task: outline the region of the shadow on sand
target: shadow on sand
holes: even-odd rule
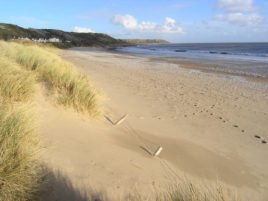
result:
[[[85,190],[81,190],[75,187],[67,176],[63,174],[59,171],[54,171],[47,168],[43,168],[46,173],[44,185],[43,183],[42,186],[39,196],[38,195],[40,201],[108,201],[108,200],[105,193],[101,192],[97,192],[87,187],[86,192]]]

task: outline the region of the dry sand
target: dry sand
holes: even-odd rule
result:
[[[107,195],[110,199],[123,200],[128,193],[133,194],[137,191],[150,200],[155,191],[164,190],[166,185],[181,177],[186,176],[200,181],[215,182],[219,180],[231,187],[247,200],[268,200],[268,145],[261,142],[268,139],[268,87],[257,82],[251,82],[239,77],[231,77],[227,75],[202,72],[183,67],[179,63],[175,64],[134,56],[94,51],[79,51],[72,49],[62,52],[62,57],[75,64],[80,71],[87,74],[94,83],[106,93],[105,106],[105,117],[99,120],[93,120],[69,110],[53,105],[44,94],[40,95],[37,102],[41,116],[41,131],[44,144],[43,159],[45,164],[51,170],[55,183],[44,200],[84,200],[84,194],[95,194]],[[152,157],[148,152],[154,152],[160,144],[164,149],[158,157]],[[110,119],[114,122],[127,113],[127,120],[116,126],[111,124]],[[261,139],[253,136],[259,135]]]

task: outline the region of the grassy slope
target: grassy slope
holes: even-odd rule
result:
[[[122,40],[129,44],[135,45],[139,45],[138,44],[140,45],[153,44],[168,44],[169,42],[165,40],[159,39],[126,39]]]
[[[92,116],[100,115],[100,109],[98,105],[98,94],[87,78],[75,71],[72,65],[61,60],[57,53],[56,49],[45,47],[42,48],[38,46],[3,42],[0,41],[0,201],[15,201],[37,200],[37,194],[40,189],[42,177],[41,168],[37,159],[37,153],[40,148],[39,143],[38,136],[35,131],[35,123],[33,115],[29,111],[29,106],[27,106],[33,96],[35,85],[39,82],[44,82],[49,83],[52,92],[53,90],[57,92],[58,101],[66,106],[70,106],[81,112],[85,112]]]
[[[35,78],[27,71],[21,68],[17,63],[13,62],[1,55],[0,56],[0,200],[10,201],[19,200],[21,201],[33,199],[38,190],[39,182],[41,178],[40,171],[40,167],[36,159],[36,154],[39,148],[39,142],[35,130],[33,122],[33,117],[29,111],[28,106],[25,106],[25,102],[29,100],[34,91],[34,84]]]
[[[0,185],[0,201],[11,201],[20,200],[18,201],[34,200],[34,198],[37,194],[42,177],[40,173],[40,166],[36,159],[36,154],[39,148],[38,139],[34,127],[32,117],[29,113],[27,107],[14,105],[2,105],[0,108]]]
[[[35,76],[29,72],[20,68],[20,66],[14,62],[12,62],[7,59],[2,57],[3,58],[0,57],[0,93],[3,100],[6,103],[14,101],[22,101],[26,99],[29,99],[32,94],[34,90],[34,86]]]
[[[100,108],[100,97],[98,92],[95,88],[89,81],[87,77],[77,72],[72,65],[62,60],[56,53],[56,49],[47,47],[42,48],[38,46],[34,45],[25,45],[13,43],[0,42],[0,51],[3,56],[14,62],[20,65],[23,69],[27,70],[36,76],[38,81],[44,82],[51,86],[51,89],[57,92],[57,97],[59,102],[67,106],[70,106],[80,112],[85,112],[94,117],[100,116],[102,112]]]

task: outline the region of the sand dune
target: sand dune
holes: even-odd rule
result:
[[[74,49],[63,51],[62,57],[75,64],[80,71],[86,73],[95,84],[103,89],[106,95],[105,108],[105,115],[114,122],[127,113],[127,118],[119,125],[114,125],[104,117],[97,121],[78,114],[73,111],[57,107],[46,100],[45,91],[39,94],[37,103],[41,116],[41,131],[44,142],[44,161],[53,172],[59,172],[66,177],[74,189],[78,189],[82,194],[96,192],[104,194],[113,199],[123,198],[126,194],[137,191],[146,196],[158,189],[164,189],[166,185],[178,178],[185,176],[200,180],[205,180],[212,182],[219,180],[238,191],[242,197],[258,200],[268,200],[268,144],[264,144],[268,139],[268,92],[267,87],[261,87],[260,83],[248,81],[242,78],[204,72],[183,68],[178,64],[169,63],[165,61],[156,61],[139,57],[94,51],[79,51]],[[53,186],[50,200],[74,200],[66,195],[64,189]],[[162,145],[163,149],[158,158],[149,155]],[[77,200],[83,200],[78,195]]]

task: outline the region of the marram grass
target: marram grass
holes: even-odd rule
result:
[[[39,143],[33,124],[33,119],[32,115],[29,115],[27,107],[16,107],[8,105],[9,106],[0,106],[0,201],[21,201],[32,200],[38,189],[40,177],[40,167],[36,159],[36,154],[39,147]]]
[[[35,45],[25,45],[14,43],[0,42],[0,54],[16,62],[20,65],[27,70],[35,72],[39,81],[43,81],[50,84],[52,88],[57,91],[59,103],[70,106],[81,112],[86,112],[92,116],[100,116],[102,112],[101,113],[100,100],[100,96],[98,92],[94,86],[90,83],[87,77],[77,72],[71,64],[62,60],[57,54],[57,50],[53,48],[46,47],[42,47]]]
[[[23,69],[21,69],[19,65],[5,58],[0,56],[0,95],[3,100],[4,103],[9,103],[15,101],[25,101],[29,99],[33,93],[34,92],[34,88],[35,78],[34,74],[27,71]]]
[[[79,111],[86,112],[93,116],[98,116],[101,112],[98,102],[98,93],[85,76],[75,71],[72,65],[62,60],[57,54],[57,49],[27,44],[28,45],[4,42],[0,42],[0,201],[22,201],[37,200],[37,193],[41,190],[40,186],[42,183],[43,175],[40,163],[37,159],[37,152],[40,147],[34,127],[34,118],[26,107],[17,107],[17,105],[23,104],[33,96],[35,84],[39,82],[44,82],[50,85],[52,90],[56,91],[59,102],[67,106],[70,106]]]
[[[236,192],[232,191],[222,184],[218,182],[213,184],[205,182],[192,181],[191,179],[187,178],[182,178],[178,181],[174,183],[176,184],[170,185],[169,185],[167,190],[157,195],[157,201],[238,201],[239,199],[235,193]]]

